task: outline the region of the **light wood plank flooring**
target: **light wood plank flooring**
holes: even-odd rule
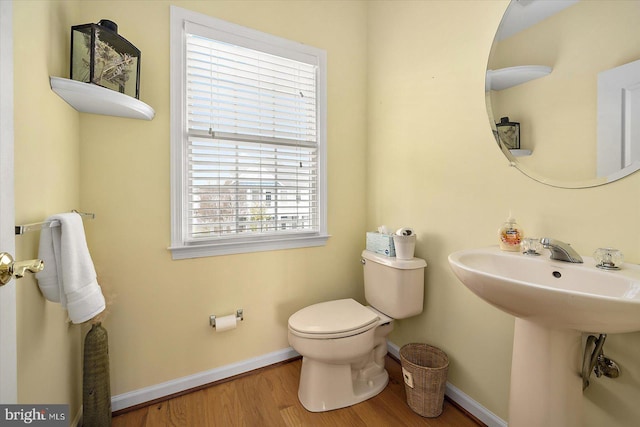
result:
[[[245,376],[125,413],[114,417],[112,427],[149,427],[172,426],[199,427],[257,427],[328,426],[332,427],[355,426],[371,427],[376,426],[476,427],[484,425],[466,414],[460,409],[445,399],[444,412],[438,418],[424,418],[412,411],[407,405],[400,363],[387,355],[386,367],[390,375],[389,385],[378,396],[351,407],[320,413],[307,412],[297,399],[298,383],[301,363],[300,359],[260,370]]]

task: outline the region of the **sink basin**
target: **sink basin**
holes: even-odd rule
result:
[[[584,425],[582,388],[581,369],[583,332],[602,333],[618,333],[640,331],[640,265],[624,264],[621,270],[609,271],[598,269],[593,258],[583,256],[584,264],[578,264],[552,260],[546,250],[540,257],[501,251],[497,246],[456,252],[449,256],[449,263],[456,276],[477,296],[503,311],[515,316],[509,409],[509,426],[580,427]]]
[[[593,258],[583,257],[585,263],[579,264],[550,260],[547,250],[540,256],[532,256],[519,253],[501,251],[497,246],[456,252],[449,256],[449,263],[456,276],[473,292],[482,299],[496,307],[519,318],[556,329],[571,329],[584,332],[617,333],[640,331],[640,265],[624,264],[621,270],[604,271],[595,267],[596,263]]]

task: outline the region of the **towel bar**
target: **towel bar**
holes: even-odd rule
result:
[[[51,221],[45,221],[41,222],[15,226],[15,235],[21,235],[27,232],[36,231],[40,230],[44,228],[60,226],[60,222],[56,220]],[[73,210],[72,212],[76,213],[83,217],[87,217],[91,219],[95,219],[95,213],[86,213]]]

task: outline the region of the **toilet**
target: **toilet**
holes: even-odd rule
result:
[[[310,412],[322,412],[350,406],[368,399],[380,393],[388,384],[388,372],[383,368],[387,351],[387,336],[393,329],[393,321],[417,315],[423,311],[425,260],[417,258],[402,260],[365,250],[361,253],[364,272],[365,300],[371,305],[365,306],[352,299],[343,299],[318,303],[301,309],[289,317],[288,325],[288,339],[291,346],[303,356],[298,395],[300,402]]]

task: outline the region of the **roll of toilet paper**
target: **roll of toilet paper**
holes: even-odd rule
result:
[[[406,227],[405,228],[401,228],[396,231],[396,235],[401,236],[410,236],[415,235],[413,229]]]
[[[216,332],[221,332],[233,329],[235,329],[237,324],[237,320],[236,315],[229,315],[220,317],[216,317],[215,322],[215,328]]]

